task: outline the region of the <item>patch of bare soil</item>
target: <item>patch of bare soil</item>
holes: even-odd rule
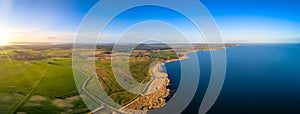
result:
[[[42,96],[36,95],[34,97],[33,95],[30,99],[30,101],[44,101],[48,99]]]

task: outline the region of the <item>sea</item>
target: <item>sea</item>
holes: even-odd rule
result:
[[[222,90],[217,100],[207,114],[300,114],[300,44],[242,44],[240,45],[226,48],[227,63],[226,72],[226,76]],[[210,51],[202,51],[198,52],[191,52],[197,54],[200,66],[200,78],[197,91],[192,101],[182,113],[185,114],[197,114],[203,97],[205,93],[210,79],[211,71],[211,60]],[[180,66],[180,61],[173,61],[164,65],[171,81],[169,87],[174,95],[180,82],[181,73]]]

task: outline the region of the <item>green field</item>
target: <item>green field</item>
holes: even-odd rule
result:
[[[0,114],[24,113],[31,114],[53,114],[66,113],[70,114],[77,113],[86,113],[90,112],[89,110],[79,96],[77,90],[73,77],[72,66],[72,51],[70,45],[64,46],[58,46],[9,46],[0,50],[0,97]],[[106,58],[111,56],[111,55],[109,50],[96,51],[97,60],[96,61],[96,68],[100,83],[108,95],[116,102],[121,105],[125,105],[140,96],[127,91],[118,84],[113,74],[110,60]],[[129,60],[129,69],[132,76],[137,82],[144,83],[149,82],[151,78],[149,71],[149,66],[155,61],[164,61],[170,59],[178,58],[176,53],[166,50],[155,53],[150,53],[144,50],[136,50],[136,53],[128,54],[131,56]],[[128,73],[126,76],[130,76]]]
[[[71,59],[69,58],[63,58],[65,59],[60,59],[53,62],[56,64],[51,64],[49,65],[49,69],[44,78],[43,78],[38,86],[29,99],[27,99],[25,103],[19,108],[18,108],[17,112],[22,112],[41,113],[45,113],[45,112],[50,114],[63,112],[74,113],[80,113],[87,112],[88,110],[83,103],[78,95],[78,93],[74,81],[72,73],[71,63]]]
[[[9,58],[2,58],[0,61],[1,67],[1,71],[0,84],[1,82],[0,91],[0,95],[1,99],[0,104],[0,109],[1,113],[6,113],[10,112],[19,101],[25,98],[25,97],[38,82],[43,76],[47,70],[47,64],[43,64],[43,62],[47,62],[42,60],[40,61],[36,61],[33,63],[27,62],[25,61],[9,60]]]
[[[111,61],[102,59],[103,60],[97,60],[96,63],[96,67],[101,85],[108,95],[117,103],[121,105],[125,105],[131,101],[138,97],[138,95],[131,93],[127,91],[119,85],[115,78],[113,74],[111,63]],[[134,80],[140,83],[146,83],[150,81],[151,77],[149,70],[149,66],[155,61],[159,61],[159,59],[152,58],[140,57],[137,58],[131,57],[129,61],[129,67],[130,73]],[[116,70],[119,71],[123,71],[121,70]],[[130,74],[126,74],[124,75],[128,75]]]
[[[166,60],[174,59],[178,59],[178,55],[174,52],[171,52],[167,50],[168,51],[161,51],[158,53],[153,53],[149,55],[157,58],[164,58]]]
[[[0,66],[0,74],[1,72],[0,81],[0,98],[0,114],[16,113],[21,112],[25,112],[29,114],[48,114],[71,113],[86,113],[90,111],[85,105],[79,96],[74,81],[72,71],[72,64],[70,56],[71,50],[47,50],[37,51],[27,50],[13,49],[9,50],[1,51]],[[40,59],[32,59],[25,56],[28,54],[35,54],[35,56],[32,56]],[[56,59],[49,58],[49,56],[58,56],[54,58]],[[36,57],[41,55],[43,57]],[[16,56],[19,53],[18,58]],[[17,52],[20,50],[21,52]]]

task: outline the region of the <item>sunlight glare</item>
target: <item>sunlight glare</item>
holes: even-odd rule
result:
[[[8,45],[9,37],[9,36],[6,32],[2,31],[0,31],[0,46],[7,45]]]

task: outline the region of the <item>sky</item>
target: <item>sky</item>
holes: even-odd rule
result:
[[[209,11],[214,18],[217,24],[225,42],[240,43],[273,43],[300,42],[300,0],[200,0]],[[77,31],[84,17],[87,13],[99,0],[0,0],[0,42],[39,42],[62,43],[69,43],[73,42]],[[121,14],[112,21],[105,32],[106,40],[108,42],[117,35],[119,35],[131,25],[139,21],[156,20],[164,21],[180,28],[193,36],[191,41],[199,41],[194,39],[201,37],[195,33],[194,29],[190,22],[183,16],[164,8],[151,7],[147,6],[127,11]],[[170,30],[168,26],[163,26],[162,23],[152,22],[148,22],[148,24],[140,25],[145,27],[132,27],[140,29],[133,29],[126,32],[128,36],[139,38],[140,37],[146,38],[152,35],[149,31],[165,33],[159,38],[164,38],[171,41],[177,38]],[[159,25],[158,29],[149,29]]]

